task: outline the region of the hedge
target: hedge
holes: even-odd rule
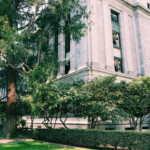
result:
[[[28,135],[32,135],[33,138],[39,140],[40,140],[57,143],[73,145],[74,146],[93,147],[95,148],[101,146],[99,145],[104,145],[102,146],[107,147],[107,143],[108,144],[116,148],[117,150],[117,147],[121,147],[123,149],[128,148],[126,149],[135,150],[150,150],[150,132],[122,131],[112,131],[92,130],[72,129],[51,129],[49,130],[40,129],[32,131],[27,130],[23,130],[22,133]]]

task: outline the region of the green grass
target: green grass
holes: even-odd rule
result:
[[[88,149],[80,148],[75,148],[67,146],[68,147],[61,145],[49,143],[48,143],[33,141],[31,142],[26,142],[14,143],[4,144],[0,144],[0,150],[86,150]]]

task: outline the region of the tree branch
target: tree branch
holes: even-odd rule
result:
[[[36,66],[37,65],[39,65],[40,61],[41,49],[42,45],[42,41],[40,40],[38,52],[38,57]]]
[[[1,48],[1,54],[0,59],[3,60],[5,58],[4,53],[6,48],[5,46],[2,50]]]
[[[8,64],[8,66],[12,67],[14,69],[21,69],[27,74],[29,74],[29,70],[28,72],[25,68],[26,67],[30,70],[29,66],[27,66],[23,61],[23,63],[17,66],[17,67],[11,64]],[[25,66],[25,67],[24,68],[24,66]]]
[[[22,61],[23,62],[25,67],[29,70],[31,70],[31,69],[20,57],[20,61]]]
[[[14,69],[19,69],[23,67],[24,63],[20,64],[20,65],[16,67],[11,64],[8,64],[8,66],[12,67]]]
[[[32,20],[31,21],[31,22],[28,27],[28,31],[30,32],[33,25],[36,19],[39,8],[39,4],[37,2],[37,5],[35,7],[35,12]]]
[[[0,101],[1,101],[6,98],[8,97],[6,96],[0,99]]]
[[[40,29],[41,31],[41,28],[37,28],[34,32],[31,32],[31,34],[36,34]]]

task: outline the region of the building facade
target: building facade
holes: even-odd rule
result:
[[[66,59],[68,60],[68,64],[64,65],[60,65],[58,76],[58,80],[63,81],[67,80],[71,78],[81,78],[85,80],[90,80],[99,75],[103,76],[107,75],[116,74],[119,81],[120,80],[125,80],[129,82],[138,76],[146,76],[150,75],[150,17],[150,0],[86,0],[87,7],[92,13],[88,21],[92,21],[91,30],[88,30],[86,35],[78,44],[73,41],[70,42],[70,50],[65,51],[65,39],[62,34],[59,38],[60,45],[59,46],[59,60],[62,61]]]

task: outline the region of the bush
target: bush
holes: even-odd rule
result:
[[[150,148],[150,142],[149,144],[150,138],[150,132],[146,132],[128,131],[108,131],[94,130],[90,130],[70,129],[69,130],[63,129],[58,129],[42,130],[40,129],[33,131],[33,133],[30,132],[32,131],[29,131],[33,138],[40,140],[51,142],[59,143],[63,144],[67,144],[75,146],[92,147],[99,147],[99,145],[103,145],[105,148],[107,144],[108,144],[114,147],[119,147],[123,148],[128,147],[128,149],[139,150],[149,150]],[[27,135],[28,134],[29,136],[29,134],[25,129],[22,133]]]

